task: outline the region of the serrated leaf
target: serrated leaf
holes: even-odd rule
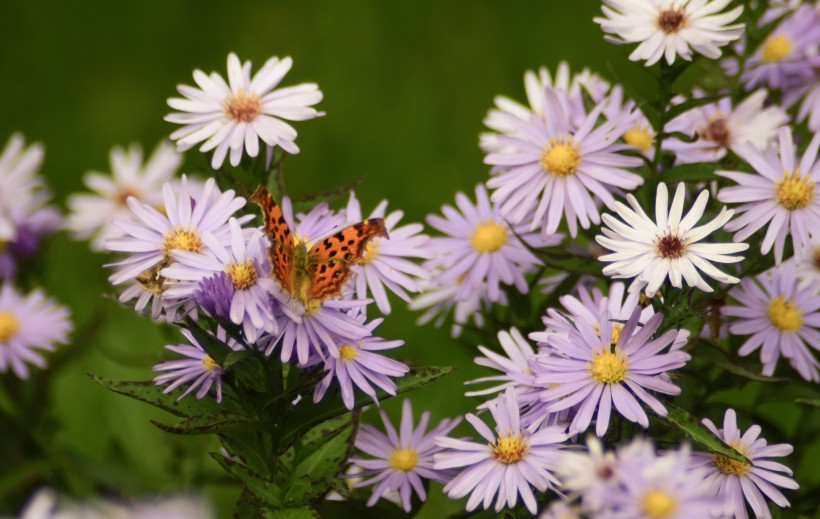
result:
[[[119,394],[124,395],[142,401],[180,417],[216,414],[223,412],[227,409],[211,398],[196,399],[192,397],[188,397],[177,400],[177,395],[183,391],[179,389],[169,394],[163,394],[163,387],[157,385],[150,381],[115,381],[96,376],[88,373],[89,378],[107,389]]]
[[[243,484],[245,488],[263,503],[273,507],[280,507],[282,503],[283,490],[275,484],[267,481],[240,463],[231,461],[219,453],[210,453],[211,457],[216,460],[219,465],[233,477]]]
[[[664,404],[668,412],[667,416],[658,416],[663,420],[682,432],[696,443],[707,449],[708,451],[723,455],[737,461],[745,463],[749,463],[748,459],[724,443],[721,439],[716,436],[687,411],[666,401]]]
[[[162,430],[170,433],[187,435],[190,434],[217,434],[240,430],[246,431],[251,430],[270,430],[273,426],[238,415],[228,412],[223,412],[218,414],[200,415],[186,418],[178,423],[173,425],[166,424],[152,419],[151,423]]]

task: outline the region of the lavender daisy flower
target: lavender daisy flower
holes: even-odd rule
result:
[[[648,159],[653,161],[655,154],[654,146],[656,137],[656,133],[648,119],[635,105],[634,101],[624,99],[623,87],[615,84],[606,99],[606,106],[602,113],[608,119],[617,119],[625,113],[631,114],[629,118],[634,120],[630,128],[625,131],[621,137],[627,143]]]
[[[776,268],[752,278],[745,278],[739,287],[732,290],[729,294],[741,304],[721,306],[721,314],[739,318],[729,325],[729,333],[736,335],[751,335],[740,348],[739,355],[746,356],[759,349],[764,376],[772,376],[781,355],[789,360],[792,366],[805,380],[820,382],[819,364],[807,346],[820,351],[820,296],[812,285],[799,290],[794,263],[788,262]]]
[[[424,310],[423,314],[417,319],[417,324],[422,325],[432,321],[436,327],[440,327],[452,310],[453,314],[453,322],[450,335],[454,338],[460,336],[463,330],[472,320],[477,328],[484,327],[484,320],[483,313],[491,307],[493,303],[489,300],[488,291],[486,284],[476,289],[474,294],[470,295],[465,299],[459,299],[455,297],[462,292],[460,280],[454,280],[440,287],[431,282],[425,282],[422,286],[423,293],[411,301],[407,308],[411,310]],[[499,299],[496,303],[503,306],[507,304],[506,294],[502,292]]]
[[[21,134],[17,133],[12,135],[0,154],[0,209],[0,238],[5,239],[3,227],[7,225],[6,219],[24,209],[28,207],[33,194],[42,187],[43,181],[38,172],[43,160],[44,150],[42,144],[36,143],[26,147],[24,138]]]
[[[355,467],[363,468],[362,477],[367,478],[354,484],[356,488],[374,485],[373,492],[367,504],[372,507],[385,493],[398,492],[405,512],[411,512],[411,494],[414,490],[422,502],[426,500],[426,492],[423,485],[422,478],[444,483],[449,479],[448,471],[434,468],[433,463],[434,455],[444,449],[437,444],[436,438],[449,434],[462,419],[443,419],[438,425],[428,432],[427,427],[430,417],[429,411],[422,413],[418,426],[414,429],[411,403],[409,399],[404,399],[400,431],[396,431],[384,411],[380,412],[387,434],[381,432],[369,425],[362,425],[356,438],[355,447],[374,458],[353,457],[351,461]]]
[[[788,123],[789,118],[783,110],[775,104],[763,108],[769,94],[762,89],[753,93],[735,107],[732,107],[731,99],[727,96],[714,103],[694,108],[672,119],[664,130],[668,132],[679,132],[698,139],[690,142],[671,137],[664,140],[663,148],[676,154],[675,164],[684,164],[700,162],[718,162],[731,150],[737,153],[738,145],[746,143],[762,151],[776,138],[778,129]],[[695,91],[694,98],[703,97],[703,92]]]
[[[667,412],[662,403],[649,393],[646,389],[669,395],[678,395],[681,389],[671,383],[666,373],[684,366],[690,358],[685,352],[671,349],[663,353],[674,341],[678,334],[677,330],[669,330],[659,337],[652,338],[663,320],[663,313],[657,313],[638,331],[641,309],[636,307],[613,346],[611,327],[605,326],[598,330],[585,322],[577,322],[568,339],[557,336],[549,337],[549,344],[558,354],[539,358],[537,362],[544,369],[536,377],[536,383],[547,388],[541,394],[541,399],[549,404],[545,409],[551,412],[560,411],[582,403],[568,428],[571,435],[583,432],[588,428],[597,409],[596,434],[602,437],[608,428],[612,406],[625,418],[646,428],[649,424],[647,415],[640,406],[639,399],[660,415],[665,416]],[[602,316],[602,321],[610,321],[608,312]]]
[[[298,153],[299,149],[294,142],[297,135],[295,129],[282,120],[299,121],[325,115],[311,107],[323,98],[316,84],[307,83],[285,88],[275,89],[292,66],[292,59],[273,57],[251,78],[251,61],[243,62],[232,52],[227,59],[228,83],[216,71],[208,75],[198,69],[192,74],[199,88],[179,84],[177,89],[184,98],[168,98],[168,106],[179,111],[166,116],[165,121],[185,125],[171,134],[171,139],[176,140],[178,151],[184,151],[202,142],[199,150],[203,152],[214,150],[211,165],[214,169],[219,169],[230,150],[230,164],[237,167],[245,150],[250,157],[258,156],[260,139],[269,147],[279,146],[288,153]]]
[[[378,404],[377,392],[373,385],[392,395],[396,395],[396,385],[389,377],[402,377],[409,371],[408,367],[404,364],[374,352],[397,348],[405,343],[401,340],[388,341],[377,337],[370,336],[356,341],[345,342],[338,347],[338,356],[329,356],[324,362],[325,377],[316,385],[313,397],[314,404],[321,401],[334,379],[338,382],[344,404],[350,410],[354,405],[354,385]],[[376,319],[363,326],[371,333],[383,322],[383,319]]]
[[[694,453],[694,466],[706,466],[707,473],[706,482],[723,502],[722,512],[728,516],[740,519],[748,519],[747,503],[755,517],[768,519],[772,517],[766,502],[766,497],[781,508],[789,507],[790,503],[776,487],[795,490],[800,487],[791,477],[793,472],[786,466],[766,458],[778,458],[791,454],[794,448],[788,444],[778,444],[768,445],[765,439],[759,437],[762,429],[757,425],[752,426],[744,433],[737,427],[736,412],[732,409],[727,409],[724,417],[723,428],[719,430],[710,419],[701,420],[703,424],[726,444],[747,458],[749,463],[736,461],[720,454]]]
[[[749,248],[746,243],[697,243],[727,223],[734,213],[723,207],[717,217],[702,226],[695,227],[704,212],[709,196],[708,191],[701,191],[689,212],[683,217],[685,186],[679,182],[672,204],[668,208],[668,191],[665,184],[659,183],[656,200],[655,221],[649,218],[632,195],[626,195],[631,209],[619,202],[615,203],[617,213],[625,222],[620,221],[608,214],[603,214],[603,220],[607,227],[602,228],[603,235],[596,236],[596,242],[614,252],[599,257],[599,261],[612,262],[603,268],[603,274],[617,278],[635,278],[629,288],[630,292],[644,288],[648,298],[655,295],[668,276],[671,286],[681,289],[683,280],[689,286],[708,292],[714,291],[704,280],[700,272],[722,283],[738,283],[739,279],[721,272],[711,263],[733,263],[741,261],[743,257],[732,255]]]
[[[32,364],[42,369],[46,368],[46,361],[37,350],[55,351],[57,343],[68,343],[68,335],[72,328],[68,309],[47,298],[43,291],[36,290],[27,295],[20,294],[10,284],[5,283],[0,290],[0,373],[7,373],[10,369],[21,379],[27,379],[29,375],[28,364]]]
[[[18,265],[25,265],[27,261],[34,257],[39,249],[40,243],[45,237],[62,227],[62,216],[57,208],[46,205],[49,195],[44,189],[34,194],[28,201],[28,207],[19,206],[7,221],[9,234],[0,231],[0,278],[9,280],[17,276]]]
[[[171,384],[162,391],[166,395],[181,385],[188,384],[188,388],[177,398],[179,400],[196,390],[196,398],[201,399],[210,391],[211,387],[215,387],[217,403],[221,403],[222,397],[222,381],[223,369],[215,360],[208,355],[189,330],[184,329],[180,330],[190,344],[166,345],[166,348],[188,358],[181,360],[166,361],[154,366],[153,371],[164,372],[154,378],[155,385]],[[241,345],[232,339],[228,339],[226,331],[221,327],[217,329],[216,338],[235,351],[241,349]]]
[[[811,231],[815,222],[820,221],[820,196],[814,196],[815,186],[820,180],[820,162],[816,161],[820,139],[820,135],[815,135],[799,162],[790,128],[781,128],[779,135],[779,150],[777,154],[771,148],[764,153],[748,145],[738,148],[737,153],[756,170],[756,175],[735,171],[716,171],[717,175],[731,179],[739,185],[720,189],[718,199],[724,203],[741,203],[737,210],[740,216],[726,225],[727,230],[736,232],[733,240],[740,241],[745,239],[769,223],[768,229],[761,245],[761,253],[766,254],[774,248],[775,259],[778,264],[782,261],[786,238],[791,236],[795,248],[808,246]]]
[[[496,423],[495,434],[477,415],[467,414],[466,419],[487,443],[480,443],[445,437],[436,437],[436,444],[447,450],[434,456],[434,468],[440,470],[464,467],[443,489],[451,499],[459,499],[471,493],[466,506],[467,511],[473,511],[481,502],[486,510],[497,495],[495,511],[499,512],[505,507],[514,508],[520,496],[528,510],[534,514],[538,511],[532,487],[543,493],[559,485],[552,472],[560,459],[562,447],[560,443],[566,440],[567,436],[563,427],[555,426],[533,433],[521,428],[517,396],[514,388],[509,388],[487,407]]]
[[[800,248],[795,255],[796,272],[799,282],[798,289],[804,289],[813,286],[816,292],[820,292],[820,234],[809,241],[809,246]]]
[[[514,286],[522,293],[528,293],[528,286],[525,275],[541,263],[521,240],[531,247],[541,247],[557,245],[562,241],[563,235],[541,235],[527,231],[523,225],[511,226],[507,222],[504,214],[495,203],[491,205],[484,186],[479,184],[476,188],[477,202],[474,206],[462,192],[456,195],[457,210],[450,206],[444,206],[442,210],[444,217],[433,215],[427,217],[428,224],[448,236],[432,238],[429,245],[438,255],[424,264],[431,269],[441,268],[433,280],[442,286],[454,281],[460,281],[455,297],[459,300],[471,299],[481,288],[486,288],[488,299],[495,303],[501,296],[501,283]]]
[[[228,274],[224,272],[219,272],[199,281],[194,294],[194,298],[198,306],[204,310],[207,314],[217,319],[225,321],[230,321],[230,313],[236,289],[232,277]]]
[[[417,223],[397,226],[403,215],[403,211],[396,211],[386,214],[387,201],[383,200],[372,212],[368,218],[383,218],[390,240],[385,240],[377,236],[368,242],[362,259],[352,268],[355,274],[352,282],[355,288],[355,294],[360,299],[366,298],[369,291],[381,312],[386,315],[392,312],[385,288],[397,295],[407,302],[411,301],[407,292],[416,293],[420,291],[418,279],[429,279],[430,272],[407,258],[417,258],[429,259],[433,253],[426,246],[430,239],[427,235],[422,234],[423,226]],[[359,203],[352,192],[346,210],[347,224],[353,224],[363,220]]]
[[[578,221],[584,229],[600,222],[597,203],[593,195],[609,207],[615,203],[612,193],[617,189],[633,190],[644,182],[640,176],[622,169],[641,166],[642,160],[621,154],[629,145],[613,143],[632,126],[636,115],[626,113],[597,125],[606,101],[599,103],[584,119],[582,124],[576,128],[571,122],[569,103],[566,93],[547,87],[544,92],[544,119],[533,114],[527,122],[510,115],[507,121],[517,129],[514,134],[498,136],[499,141],[509,146],[510,152],[488,154],[484,162],[493,165],[494,177],[487,182],[488,187],[495,190],[491,198],[505,218],[515,224],[530,219],[530,230],[541,228],[544,237],[555,233],[565,217],[571,235],[576,237]]]
[[[533,383],[521,382],[532,377],[532,372],[529,365],[531,360],[535,358],[536,352],[520,331],[512,327],[509,332],[501,330],[497,335],[499,344],[506,356],[479,345],[478,349],[484,356],[474,358],[474,363],[501,372],[501,375],[483,377],[465,382],[465,385],[481,384],[489,382],[501,382],[500,384],[487,388],[475,391],[466,392],[464,396],[482,396],[502,392],[509,387],[514,387],[519,397],[524,393],[529,391]]]
[[[538,519],[582,519],[583,516],[579,507],[570,505],[560,500],[556,500],[548,505],[546,509],[538,516]]]

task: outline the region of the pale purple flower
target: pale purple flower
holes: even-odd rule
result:
[[[4,283],[0,291],[0,373],[7,373],[10,369],[19,379],[27,379],[29,375],[28,363],[44,369],[48,363],[37,350],[55,351],[57,343],[67,343],[69,334],[73,327],[69,317],[69,310],[48,297],[42,290],[35,290],[27,295],[20,294],[10,283]]]
[[[792,472],[787,466],[769,459],[787,456],[793,452],[793,447],[788,444],[776,444],[768,445],[765,439],[760,438],[761,428],[757,425],[752,426],[744,432],[738,428],[736,414],[733,409],[727,409],[724,417],[723,428],[718,429],[710,419],[701,420],[703,424],[726,444],[747,458],[749,463],[737,461],[720,454],[694,453],[696,464],[707,468],[706,482],[723,502],[722,512],[728,516],[743,519],[748,519],[747,503],[756,518],[771,519],[772,515],[766,502],[767,498],[783,509],[791,505],[778,487],[795,490],[800,486],[791,478]],[[722,507],[718,506],[714,513],[719,513]]]
[[[233,303],[234,295],[236,290],[231,276],[224,272],[218,272],[200,281],[194,293],[194,297],[197,305],[205,311],[209,315],[217,319],[225,321],[230,321],[230,313]]]
[[[536,376],[536,383],[546,388],[539,397],[549,404],[544,410],[555,413],[581,403],[569,427],[569,434],[573,435],[587,430],[597,409],[596,434],[602,437],[608,428],[613,405],[623,417],[646,428],[649,424],[647,415],[640,405],[641,401],[662,417],[668,413],[662,403],[646,390],[675,396],[682,391],[669,380],[667,372],[683,367],[690,358],[684,351],[669,349],[678,334],[677,330],[669,330],[659,337],[653,337],[663,319],[663,313],[656,313],[642,328],[638,329],[641,308],[636,308],[619,334],[617,341],[613,341],[613,330],[609,325],[596,330],[594,326],[581,321],[568,337],[551,336],[548,344],[556,351],[555,355],[539,357],[537,362],[543,370]],[[606,311],[600,321],[607,322],[611,319]]]
[[[407,293],[420,293],[419,279],[428,279],[431,273],[408,258],[416,258],[429,259],[433,252],[426,246],[431,238],[423,233],[423,225],[416,223],[399,226],[399,222],[403,216],[403,211],[393,211],[387,214],[387,201],[383,199],[367,218],[383,218],[389,239],[375,237],[368,242],[364,255],[353,268],[354,274],[352,281],[356,296],[360,299],[366,298],[369,291],[381,312],[386,315],[392,311],[385,288],[409,303],[410,299]],[[352,192],[346,210],[347,224],[354,224],[363,220],[360,204]]]
[[[411,509],[411,495],[414,490],[422,502],[426,500],[426,493],[422,479],[427,479],[444,484],[449,478],[449,471],[434,468],[433,458],[435,454],[444,449],[436,444],[435,438],[448,435],[461,419],[445,419],[428,432],[427,428],[430,417],[430,412],[423,412],[418,425],[414,428],[411,401],[405,398],[402,409],[401,424],[398,433],[384,411],[380,411],[387,435],[369,425],[362,425],[356,437],[355,447],[373,458],[353,457],[351,461],[355,467],[363,468],[361,475],[364,479],[355,484],[356,488],[374,485],[373,492],[367,504],[372,507],[385,493],[398,492],[404,510],[409,513]]]
[[[343,401],[348,410],[354,407],[354,385],[378,404],[377,391],[373,385],[391,395],[396,395],[396,385],[390,377],[398,378],[404,376],[409,370],[408,366],[398,361],[389,358],[376,352],[397,348],[405,343],[401,340],[386,340],[372,335],[356,341],[347,341],[338,346],[338,355],[329,355],[325,360],[324,365],[325,377],[316,385],[313,397],[314,404],[321,400],[335,379],[338,383]],[[383,322],[383,319],[377,319],[363,325],[370,333]]]
[[[34,143],[26,147],[25,140],[22,134],[16,133],[11,136],[0,154],[0,239],[7,240],[9,236],[8,221],[21,212],[27,212],[32,196],[41,189],[44,183],[42,178],[38,173],[44,157],[44,147],[39,143]]]
[[[493,165],[493,176],[486,185],[493,190],[492,199],[506,220],[516,224],[529,220],[530,231],[540,228],[544,237],[554,234],[565,218],[571,236],[576,236],[578,222],[585,229],[600,222],[598,207],[599,201],[611,208],[615,202],[613,195],[619,189],[632,190],[643,183],[643,178],[623,168],[638,167],[643,163],[639,158],[621,154],[631,146],[614,142],[632,126],[637,115],[625,113],[598,124],[607,101],[600,102],[577,127],[572,124],[568,95],[564,92],[547,87],[544,91],[544,119],[534,114],[526,121],[510,115],[507,121],[516,128],[515,133],[498,135],[498,141],[508,146],[503,153],[490,153],[485,158],[485,163]]]
[[[787,262],[778,267],[752,278],[744,278],[740,285],[729,293],[739,304],[720,307],[722,314],[738,318],[729,325],[729,333],[736,335],[751,335],[737,352],[743,357],[759,349],[764,375],[773,376],[780,355],[789,360],[791,365],[805,380],[820,382],[820,365],[809,348],[820,350],[820,295],[813,285],[799,289],[793,262]]]
[[[820,292],[820,233],[819,233],[811,239],[808,246],[801,247],[796,251],[794,259],[796,266],[796,273],[799,283],[798,289],[803,289],[814,286],[815,292]]]
[[[779,135],[779,148],[776,152],[772,147],[762,152],[748,145],[740,147],[736,152],[755,169],[755,174],[744,173],[737,171],[717,171],[716,174],[730,179],[739,185],[720,189],[718,199],[724,203],[742,204],[737,209],[738,217],[725,226],[728,231],[737,231],[734,237],[735,242],[744,240],[769,223],[768,229],[761,243],[761,253],[766,254],[774,248],[775,259],[778,264],[782,261],[786,239],[790,237],[795,248],[808,246],[810,234],[820,219],[820,198],[817,194],[816,184],[820,181],[820,163],[817,159],[820,135],[815,135],[802,157],[798,159],[791,131],[788,127],[781,129]]]
[[[459,499],[471,493],[466,506],[467,511],[472,511],[481,503],[486,510],[496,500],[495,511],[499,512],[506,507],[511,509],[515,507],[520,496],[526,507],[533,514],[537,513],[537,503],[532,488],[543,493],[560,485],[553,473],[561,457],[562,444],[567,438],[564,427],[556,426],[546,428],[534,433],[521,428],[519,406],[514,388],[509,388],[487,407],[496,425],[494,432],[477,415],[467,414],[466,419],[482,437],[483,443],[444,437],[436,437],[436,444],[448,450],[434,456],[436,470],[463,468],[443,489],[451,499]]]
[[[474,363],[497,371],[502,374],[479,378],[465,382],[465,385],[482,384],[489,382],[500,383],[484,389],[466,392],[464,396],[483,396],[505,391],[509,387],[515,387],[519,396],[528,391],[534,383],[527,383],[522,381],[533,377],[529,364],[536,354],[535,350],[518,329],[512,327],[509,332],[501,330],[496,337],[505,355],[480,345],[478,349],[483,355],[474,359]]]
[[[549,504],[545,510],[540,513],[537,519],[584,519],[580,509],[578,506],[570,505],[559,499]]]
[[[621,136],[625,142],[640,153],[650,161],[654,159],[656,133],[650,122],[633,100],[625,98],[622,85],[614,85],[612,89],[606,98],[606,105],[602,113],[608,119],[618,119],[625,114],[630,114],[629,119],[633,121],[631,125]]]
[[[29,201],[30,205],[26,208],[20,207],[6,222],[11,233],[0,239],[2,246],[0,252],[0,279],[10,279],[16,277],[19,265],[25,266],[28,261],[35,256],[39,249],[42,240],[62,226],[62,216],[56,207],[44,204],[48,201],[49,194],[44,190],[40,190]]]
[[[451,337],[458,337],[466,326],[472,321],[478,329],[484,326],[484,313],[494,304],[489,299],[487,286],[483,285],[471,295],[465,299],[458,299],[457,295],[463,292],[460,288],[462,281],[454,280],[445,285],[439,286],[429,281],[422,283],[422,294],[413,299],[407,307],[411,310],[424,310],[423,314],[416,320],[420,326],[433,320],[435,327],[440,327],[444,322],[452,310],[453,314],[453,323],[451,329]],[[506,294],[502,292],[499,299],[496,303],[502,306],[507,304]]]

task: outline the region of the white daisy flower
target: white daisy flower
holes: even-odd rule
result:
[[[105,250],[105,239],[120,237],[124,234],[120,229],[112,225],[112,220],[121,220],[134,221],[127,203],[128,198],[132,196],[138,200],[153,207],[160,207],[162,203],[162,185],[172,179],[181,165],[182,158],[168,142],[161,142],[156,148],[150,158],[143,164],[143,154],[141,146],[134,144],[126,150],[118,146],[111,149],[110,156],[111,173],[89,172],[84,176],[84,184],[94,193],[72,194],[67,201],[70,212],[66,225],[76,239],[92,238],[91,249],[98,251]]]
[[[612,262],[603,269],[603,274],[617,278],[635,278],[630,287],[630,292],[644,288],[647,296],[653,297],[667,278],[673,287],[682,288],[682,280],[688,285],[710,293],[713,289],[704,281],[701,273],[723,283],[738,283],[739,279],[721,272],[712,263],[737,263],[744,257],[733,255],[749,248],[747,243],[697,243],[724,225],[732,218],[733,211],[723,207],[717,217],[702,226],[694,227],[703,215],[709,196],[708,190],[701,191],[685,218],[682,214],[686,187],[681,182],[678,186],[671,207],[668,206],[668,191],[665,184],[660,183],[657,190],[655,222],[649,218],[632,195],[626,195],[632,210],[619,201],[615,205],[617,214],[622,218],[623,222],[608,214],[603,214],[603,235],[596,236],[596,242],[614,252],[599,257],[601,261]]]
[[[604,0],[603,17],[593,18],[594,22],[600,24],[604,32],[614,35],[606,38],[614,44],[640,43],[628,58],[633,61],[646,60],[646,66],[652,66],[663,57],[670,66],[678,55],[686,61],[692,61],[692,50],[712,60],[721,57],[720,48],[740,38],[744,28],[742,23],[729,25],[741,15],[744,7],[740,6],[727,12],[721,12],[732,0]]]
[[[292,59],[274,57],[268,60],[258,72],[251,77],[251,61],[241,63],[236,54],[230,53],[227,60],[228,83],[216,71],[208,75],[197,69],[192,75],[199,88],[179,84],[177,89],[185,98],[168,98],[168,105],[179,112],[168,114],[165,121],[185,125],[170,135],[176,141],[178,151],[184,151],[202,142],[199,150],[203,152],[214,150],[211,166],[218,170],[230,150],[230,163],[234,166],[239,165],[244,149],[251,158],[259,154],[259,138],[269,147],[280,146],[284,151],[294,154],[300,152],[294,141],[298,132],[281,119],[294,121],[311,119],[325,114],[310,107],[322,100],[323,95],[316,84],[308,83],[275,89],[292,66]]]
[[[808,246],[800,247],[797,254],[795,254],[797,276],[799,283],[799,288],[804,289],[810,286],[814,285],[816,291],[820,293],[820,234],[809,240]]]

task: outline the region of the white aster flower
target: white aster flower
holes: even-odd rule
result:
[[[735,263],[741,261],[743,257],[733,255],[749,248],[747,243],[697,243],[713,232],[719,229],[731,219],[734,212],[723,207],[717,217],[708,223],[695,227],[703,215],[709,196],[708,191],[704,190],[698,196],[689,212],[683,217],[685,187],[682,182],[678,185],[671,207],[668,206],[668,189],[662,182],[657,189],[655,221],[649,218],[632,195],[626,195],[631,209],[620,202],[616,202],[616,211],[623,222],[608,214],[603,215],[602,235],[596,236],[596,242],[614,252],[600,257],[601,261],[612,262],[603,269],[603,274],[618,278],[635,278],[630,287],[630,292],[644,288],[647,296],[653,297],[668,276],[672,287],[682,288],[682,282],[707,292],[712,292],[712,288],[703,280],[702,273],[722,283],[738,283],[739,279],[721,272],[711,263]]]
[[[228,83],[216,71],[208,75],[198,69],[192,74],[199,88],[179,84],[177,88],[184,98],[168,98],[168,106],[179,111],[165,116],[166,121],[185,125],[170,136],[177,141],[178,151],[184,151],[202,142],[200,152],[214,151],[211,165],[215,170],[220,167],[229,151],[231,165],[239,165],[244,149],[251,158],[259,154],[259,138],[269,147],[280,146],[284,151],[294,154],[300,152],[294,141],[298,132],[281,119],[294,121],[311,119],[323,115],[310,106],[321,101],[323,95],[316,84],[308,83],[275,89],[292,66],[292,59],[273,57],[252,77],[250,60],[242,63],[233,52],[227,59]]]
[[[601,25],[604,32],[614,35],[606,38],[613,43],[640,43],[628,58],[633,61],[646,60],[646,66],[653,65],[663,57],[670,66],[678,56],[687,61],[692,61],[692,50],[710,59],[718,59],[721,54],[720,48],[740,38],[744,27],[742,23],[729,25],[741,15],[744,8],[740,6],[727,12],[720,12],[732,0],[605,0],[602,9],[605,16],[592,19]]]
[[[811,239],[808,245],[801,248],[795,256],[797,276],[799,283],[799,289],[804,289],[810,286],[814,285],[816,291],[820,292],[820,234]]]

